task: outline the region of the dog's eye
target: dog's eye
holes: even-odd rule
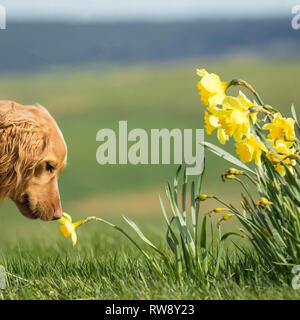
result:
[[[46,170],[52,173],[54,170],[55,169],[53,165],[51,165],[48,161],[46,164]]]

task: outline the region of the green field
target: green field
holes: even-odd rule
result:
[[[111,128],[117,131],[119,120],[128,120],[128,129],[141,128],[148,130],[155,128],[203,128],[203,106],[200,102],[196,86],[198,79],[194,69],[201,67],[218,74],[225,80],[240,78],[247,80],[260,92],[265,102],[289,115],[292,102],[299,111],[300,100],[298,81],[300,66],[298,62],[285,63],[281,61],[224,61],[216,63],[209,61],[196,60],[191,62],[115,67],[72,68],[38,73],[3,76],[0,82],[0,97],[26,104],[40,103],[46,107],[56,119],[64,134],[69,149],[68,166],[60,177],[59,183],[64,211],[69,212],[75,219],[93,215],[102,217],[128,229],[121,218],[122,213],[132,217],[152,240],[163,247],[165,227],[159,210],[158,193],[163,194],[165,182],[172,181],[177,165],[114,165],[100,166],[96,161],[96,151],[99,144],[96,140],[97,130],[104,128]],[[269,299],[300,298],[299,291],[293,290],[288,282],[278,277],[270,276],[252,260],[244,260],[231,251],[233,264],[230,271],[224,261],[224,279],[219,279],[218,286],[209,289],[200,287],[195,283],[188,283],[182,288],[177,288],[170,282],[164,282],[152,271],[138,251],[121,235],[105,226],[97,223],[88,225],[78,230],[79,243],[74,249],[70,240],[62,237],[57,222],[30,221],[21,216],[9,201],[1,205],[0,238],[0,265],[4,265],[8,273],[9,285],[6,290],[0,290],[0,298],[9,299],[176,299]],[[233,182],[221,183],[220,174],[230,166],[207,152],[204,191],[218,195],[235,203],[240,201],[239,188]],[[211,201],[201,211],[203,215],[217,205]],[[229,221],[225,229],[237,229],[237,221]],[[214,135],[206,137],[208,141],[216,143]],[[233,150],[233,146],[228,144],[228,150]]]

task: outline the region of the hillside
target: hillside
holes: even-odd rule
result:
[[[93,63],[133,63],[137,62],[175,60],[194,57],[217,57],[227,55],[237,55],[241,54],[252,55],[270,56],[278,58],[285,57],[298,58],[300,46],[300,33],[292,29],[289,19],[266,20],[214,20],[175,23],[154,23],[90,24],[27,23],[10,23],[7,30],[0,32],[0,72],[23,71],[50,67],[54,66]]]

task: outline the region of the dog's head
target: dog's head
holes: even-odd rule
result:
[[[57,124],[46,109],[40,106],[23,106],[14,102],[1,101],[0,104],[0,198],[10,197],[16,204],[21,213],[26,217],[34,219],[39,218],[46,221],[58,219],[62,216],[62,211],[58,186],[58,176],[65,167],[67,158],[67,148],[62,134]]]

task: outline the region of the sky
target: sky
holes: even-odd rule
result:
[[[193,20],[199,18],[251,18],[260,17],[291,16],[292,7],[296,4],[300,4],[300,0],[253,0],[249,1],[245,0],[187,0],[0,0],[0,4],[6,8],[7,21],[23,20],[47,20],[68,21],[89,22],[96,21],[100,22],[131,21],[161,21],[184,20]]]

